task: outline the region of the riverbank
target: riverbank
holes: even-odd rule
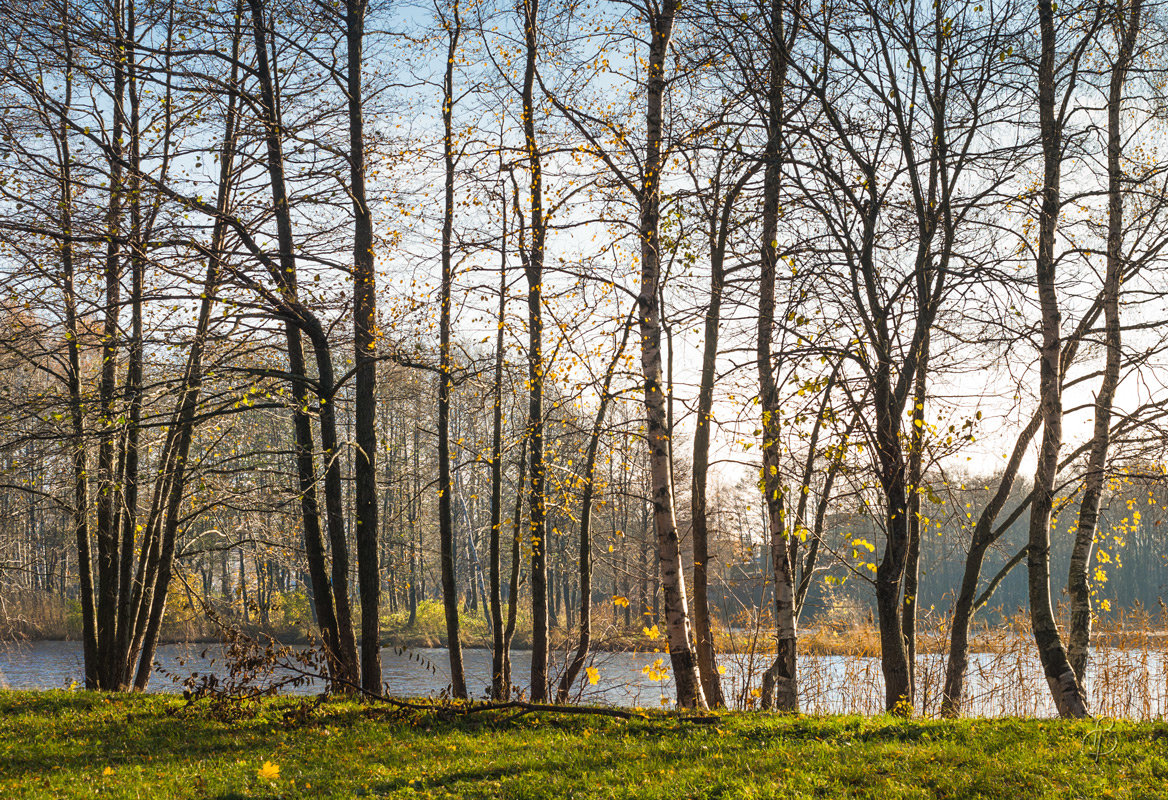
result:
[[[263,639],[269,635],[284,645],[303,646],[314,640],[316,631],[308,616],[307,600],[300,592],[282,596],[278,611],[273,611],[266,622],[257,618],[215,617],[187,606],[169,610],[160,635],[161,644],[218,644],[223,640],[219,624],[226,624],[253,638]],[[0,643],[40,641],[80,641],[80,611],[64,599],[39,594],[16,596],[5,601],[8,616],[0,617]],[[833,614],[805,621],[800,627],[798,648],[801,655],[870,658],[880,655],[880,632],[872,619],[854,610],[846,614]],[[1168,651],[1168,609],[1154,615],[1136,608],[1097,621],[1092,636],[1092,646],[1148,651]],[[445,609],[439,601],[427,600],[419,603],[413,619],[405,610],[384,614],[381,623],[381,646],[411,650],[447,647]],[[657,624],[639,625],[635,619],[627,627],[610,606],[593,606],[592,653],[648,653],[666,650],[665,635]],[[773,626],[769,619],[737,621],[732,628],[716,622],[713,634],[718,652],[728,657],[753,655],[764,656],[774,652]],[[1001,654],[1031,645],[1029,619],[1021,613],[992,625],[979,624],[970,632],[970,653]],[[482,612],[460,611],[460,639],[464,648],[492,649],[494,637]],[[916,652],[924,654],[947,654],[950,630],[935,619],[924,619],[917,628]],[[574,651],[578,642],[578,630],[561,622],[548,630],[552,650]],[[532,635],[530,620],[525,611],[520,614],[511,644],[514,651],[531,649]]]
[[[733,713],[688,720],[653,712],[629,722],[606,717],[496,711],[457,717],[336,701],[317,708],[290,697],[266,701],[242,718],[228,721],[201,703],[191,707],[176,697],[63,692],[0,692],[0,796],[7,798],[348,798],[365,796],[403,798],[569,798],[862,797],[1168,797],[1168,723],[1015,720],[908,721],[887,717],[785,717],[756,713]]]

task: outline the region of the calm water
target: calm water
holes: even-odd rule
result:
[[[630,707],[658,706],[675,695],[672,680],[651,667],[658,658],[668,665],[668,654],[640,653],[598,653],[590,664],[597,672],[598,682],[593,686],[582,676],[583,688],[577,687],[581,700]],[[0,688],[21,689],[66,688],[83,681],[83,655],[80,643],[71,641],[37,641],[0,646]],[[450,684],[448,654],[445,648],[416,648],[403,654],[385,647],[382,652],[383,680],[393,694],[401,696],[424,696],[441,694]],[[156,658],[158,667],[149,687],[152,691],[181,692],[183,687],[167,675],[225,674],[220,646],[211,644],[169,644],[159,646]],[[478,697],[485,697],[490,687],[491,654],[485,649],[463,649],[464,671],[469,692]],[[512,653],[512,667],[515,683],[527,689],[531,652],[519,650]],[[288,690],[298,694],[314,694],[321,688],[311,684]],[[557,682],[562,670],[562,664],[553,663],[551,673]],[[652,675],[642,670],[651,668]]]
[[[1090,706],[1096,715],[1150,719],[1168,718],[1168,656],[1162,652],[1100,648],[1092,656]],[[967,679],[968,714],[979,716],[1053,716],[1055,712],[1033,647],[1021,639],[1021,646],[1001,652],[972,654]],[[804,712],[877,714],[883,710],[883,682],[878,659],[854,656],[800,656],[800,705]],[[596,684],[581,675],[573,700],[630,707],[656,707],[672,704],[675,690],[666,653],[595,653],[590,663]],[[0,688],[25,689],[67,688],[83,680],[82,651],[79,642],[46,641],[0,646]],[[418,697],[439,695],[449,687],[448,654],[444,648],[419,648],[403,654],[388,648],[382,651],[383,681],[393,695]],[[219,645],[173,644],[161,646],[156,657],[159,667],[149,686],[152,691],[179,692],[183,686],[167,675],[226,674]],[[770,662],[770,657],[728,653],[719,656],[727,701],[733,708],[753,705],[760,675]],[[934,717],[938,712],[945,657],[937,654],[921,654],[917,665],[918,711]],[[485,697],[490,683],[490,652],[482,649],[465,649],[464,666],[469,691],[476,697]],[[513,653],[513,680],[525,689],[530,667],[530,651]],[[563,666],[562,653],[549,669],[556,686]],[[321,686],[307,685],[289,691],[304,694],[316,693]]]

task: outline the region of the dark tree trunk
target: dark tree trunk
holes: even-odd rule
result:
[[[454,173],[456,164],[452,122],[455,60],[461,29],[458,0],[453,5],[453,21],[447,25],[448,41],[443,104],[445,181],[444,216],[442,234],[442,260],[440,342],[440,370],[438,384],[438,454],[440,553],[441,577],[453,695],[457,698],[467,698],[467,691],[463,669],[456,576],[453,507],[454,488],[451,471],[450,436],[450,415],[453,362],[451,350],[451,313],[453,273],[452,258],[452,242],[454,207]]]
[[[364,691],[379,695],[382,689],[380,650],[380,573],[378,561],[378,515],[376,465],[377,438],[376,425],[376,332],[377,328],[376,283],[372,219],[366,196],[362,74],[364,30],[367,0],[346,0],[347,80],[350,178],[354,217],[353,249],[355,388],[355,428],[356,448],[354,464],[356,540],[362,627],[361,648],[361,685]]]
[[[1055,236],[1060,210],[1060,178],[1063,144],[1062,125],[1056,109],[1054,64],[1056,57],[1056,39],[1052,0],[1038,0],[1041,41],[1038,87],[1044,170],[1036,276],[1041,311],[1042,345],[1040,352],[1040,403],[1043,428],[1030,512],[1027,562],[1031,621],[1040,659],[1058,711],[1064,717],[1085,717],[1087,713],[1085,699],[1063,647],[1051,604],[1049,567],[1050,523],[1059,452],[1062,442],[1061,352],[1060,315],[1056,290]]]
[[[334,474],[326,478],[326,509],[328,513],[330,540],[333,548],[332,581],[326,577],[324,548],[317,495],[312,423],[307,411],[309,382],[300,331],[305,322],[302,313],[286,311],[285,328],[291,388],[295,404],[293,415],[297,457],[297,477],[300,490],[306,546],[315,595],[314,600],[326,647],[331,649],[335,677],[341,685],[355,685],[360,677],[347,590],[347,552],[339,504],[339,465],[331,458],[327,469]],[[277,228],[280,263],[274,274],[283,302],[297,308],[296,268],[291,221],[285,184],[281,136],[282,132],[268,52],[268,45],[262,0],[249,0],[255,44],[256,71],[260,86],[268,169]],[[331,408],[333,397],[325,389],[325,375],[320,375],[317,393],[321,407],[321,434],[326,456],[336,448],[335,421]],[[331,385],[331,361],[315,343],[318,367],[324,366]],[[334,428],[326,434],[329,421]]]
[[[797,648],[797,624],[795,594],[795,573],[787,519],[781,459],[782,450],[780,417],[781,411],[772,358],[775,315],[775,294],[778,254],[777,247],[781,168],[780,144],[787,63],[782,0],[771,0],[768,31],[769,57],[766,118],[767,126],[762,217],[759,316],[756,349],[761,414],[763,464],[761,484],[767,509],[768,529],[774,584],[774,603],[776,619],[776,658],[763,677],[763,706],[789,712],[798,711]]]
[[[529,450],[529,524],[531,548],[532,644],[531,680],[531,700],[540,703],[548,698],[548,604],[544,445],[543,392],[544,369],[542,345],[543,332],[542,291],[546,223],[543,206],[542,155],[536,138],[534,92],[538,51],[539,0],[525,0],[522,7],[525,33],[525,63],[522,98],[525,151],[529,175],[530,244],[521,249],[528,287],[528,365],[529,399],[527,439]]]
[[[494,367],[495,372],[493,390],[491,466],[491,512],[488,554],[489,566],[489,600],[492,635],[492,667],[491,698],[503,701],[509,693],[505,677],[505,637],[501,591],[501,539],[503,491],[502,436],[503,410],[503,383],[505,330],[507,292],[507,255],[506,251],[508,206],[505,187],[502,206],[502,232],[500,240],[501,259]]]

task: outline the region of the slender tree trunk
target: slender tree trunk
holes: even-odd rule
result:
[[[579,638],[578,646],[561,679],[557,694],[557,702],[563,703],[568,701],[570,690],[586,661],[592,637],[591,618],[592,556],[591,533],[592,508],[595,492],[595,466],[606,415],[612,398],[611,388],[612,380],[625,349],[633,322],[631,315],[625,324],[620,343],[606,369],[600,395],[600,401],[589,440],[583,473],[584,485],[581,501],[580,521],[579,578],[580,605]],[[565,607],[571,609],[571,599],[570,592],[565,591]],[[570,612],[567,626],[571,627]]]
[[[420,551],[420,533],[416,525],[420,500],[417,483],[420,479],[420,426],[414,426],[413,455],[414,459],[413,478],[413,486],[409,503],[408,518],[410,541],[410,583],[408,599],[409,613],[407,625],[412,628],[416,623],[419,598],[424,599],[424,593],[420,592],[420,582],[422,578],[422,571],[419,567]]]
[[[918,370],[914,380],[912,423],[908,464],[909,478],[908,513],[908,543],[905,562],[901,629],[905,642],[911,696],[916,696],[916,648],[917,598],[919,580],[921,535],[923,522],[921,506],[926,390],[930,337],[927,331],[922,340]]]
[[[118,586],[119,590],[115,649],[118,661],[115,686],[126,689],[131,668],[130,648],[133,590],[132,582],[136,533],[138,529],[139,445],[142,404],[143,312],[143,287],[145,268],[141,190],[141,127],[135,44],[136,40],[135,3],[131,0],[127,5],[126,68],[126,87],[130,110],[127,128],[129,147],[128,206],[130,214],[130,225],[127,236],[131,271],[130,302],[131,323],[124,389],[126,428],[122,438],[120,481],[122,492],[119,527],[121,536]]]
[[[1096,397],[1094,427],[1074,543],[1069,567],[1068,588],[1071,604],[1071,624],[1068,639],[1068,657],[1085,699],[1087,693],[1086,673],[1088,662],[1093,613],[1089,578],[1100,505],[1104,489],[1107,453],[1109,448],[1112,408],[1118,383],[1121,358],[1120,294],[1124,265],[1123,245],[1124,183],[1121,116],[1124,85],[1141,25],[1142,0],[1132,0],[1125,14],[1119,6],[1121,30],[1119,51],[1112,69],[1107,106],[1108,227],[1104,298],[1106,361],[1101,385]]]
[[[518,462],[519,472],[516,487],[512,535],[510,571],[508,587],[508,604],[507,619],[503,641],[503,657],[502,661],[503,673],[504,699],[509,699],[512,685],[512,673],[510,653],[517,622],[521,558],[522,526],[522,512],[527,461],[526,454],[527,443],[525,438],[522,446]]]
[[[946,669],[941,708],[942,716],[951,718],[959,715],[962,709],[965,677],[968,666],[969,637],[975,611],[975,600],[985,555],[989,548],[1005,529],[994,530],[994,525],[1010,494],[1023,457],[1041,423],[1041,415],[1035,414],[1018,437],[994,495],[979,516],[966,559],[961,583],[952,614],[949,653]]]
[[[206,252],[207,264],[194,336],[188,355],[181,389],[165,440],[146,524],[138,575],[131,603],[129,657],[127,665],[127,680],[135,658],[138,662],[133,687],[143,692],[149,681],[171,577],[185,485],[184,478],[202,382],[202,362],[221,275],[229,200],[234,180],[234,159],[238,129],[238,55],[242,31],[242,18],[238,16],[232,42],[232,69],[224,136],[219,157],[220,167],[211,242]]]
[[[491,505],[490,536],[488,552],[489,568],[489,594],[490,616],[493,639],[491,697],[496,700],[502,700],[510,693],[504,679],[505,639],[501,591],[501,539],[503,488],[502,441],[504,345],[507,293],[507,255],[506,250],[508,207],[506,191],[504,187],[502,209],[502,233],[500,241],[500,269],[499,298],[495,347],[492,422],[491,479]]]
[[[661,281],[660,268],[661,248],[659,234],[663,130],[662,111],[666,88],[665,69],[678,0],[666,0],[662,5],[649,10],[650,39],[646,79],[646,143],[639,196],[641,251],[641,277],[638,304],[647,442],[649,451],[651,494],[664,601],[664,612],[669,648],[679,707],[706,707],[706,698],[698,675],[696,655],[691,640],[686,589],[675,512],[675,497],[669,453],[671,432],[668,427],[662,372],[660,304]]]
[[[774,663],[764,676],[762,701],[764,706],[786,711],[798,711],[797,650],[797,630],[794,565],[792,561],[781,461],[781,409],[772,360],[777,266],[777,230],[780,196],[780,145],[786,65],[785,33],[782,17],[782,0],[772,0],[770,5],[767,104],[767,132],[762,213],[760,295],[756,353],[762,421],[762,487],[766,504],[773,575],[776,621],[776,655]]]
[[[66,331],[67,365],[66,375],[69,400],[71,431],[70,449],[73,483],[73,525],[77,551],[82,627],[85,679],[86,689],[98,689],[97,654],[97,629],[94,603],[93,564],[89,523],[89,486],[85,437],[84,404],[81,388],[80,328],[78,323],[74,252],[71,238],[67,236],[62,240],[61,258]],[[73,197],[72,160],[68,126],[63,115],[59,130],[61,173],[60,197],[61,229],[67,233],[73,232]],[[67,2],[63,9],[64,52],[66,60],[64,112],[68,113],[72,105],[73,75],[73,50],[66,23],[70,7]]]
[[[124,122],[125,68],[124,9],[123,0],[113,0],[112,14],[115,31],[113,47],[113,78],[110,177],[106,226],[109,235],[104,264],[105,296],[101,376],[99,385],[100,431],[98,464],[97,531],[98,592],[96,613],[98,660],[97,672],[98,688],[116,689],[119,664],[115,648],[118,598],[120,494],[117,490],[118,476],[115,466],[116,420],[119,416],[115,400],[117,359],[121,334],[118,319],[121,302],[121,225],[123,184],[122,165]]]
[[[1040,354],[1040,403],[1043,427],[1029,520],[1028,583],[1032,626],[1040,659],[1058,711],[1064,717],[1085,717],[1087,713],[1085,700],[1063,646],[1051,604],[1049,567],[1050,525],[1055,480],[1062,437],[1061,357],[1060,314],[1056,290],[1055,236],[1060,210],[1060,177],[1063,141],[1061,123],[1056,114],[1054,63],[1056,56],[1056,39],[1052,0],[1038,0],[1041,41],[1038,88],[1044,171],[1036,276],[1041,311],[1042,343]]]
[[[716,649],[711,628],[708,598],[709,530],[707,495],[710,431],[721,322],[720,314],[725,282],[724,260],[731,218],[737,196],[754,170],[750,170],[722,200],[722,215],[710,215],[710,293],[704,320],[704,342],[693,446],[691,490],[691,507],[694,567],[694,586],[693,613],[699,674],[708,705],[717,708],[726,706],[716,660]]]
[[[544,450],[543,388],[544,370],[542,343],[542,286],[546,223],[543,206],[542,156],[535,132],[534,89],[538,51],[539,0],[524,0],[525,64],[522,94],[524,138],[529,177],[530,244],[525,248],[523,260],[528,287],[528,365],[529,399],[527,440],[529,449],[529,526],[532,551],[530,581],[532,601],[532,627],[531,700],[540,703],[548,698],[548,630],[547,541]]]
[[[331,506],[328,528],[333,549],[332,582],[325,574],[324,547],[317,496],[311,419],[308,413],[308,376],[300,330],[305,321],[289,312],[284,326],[294,403],[293,416],[297,457],[297,475],[301,498],[306,546],[314,592],[314,600],[326,647],[331,650],[335,677],[344,685],[355,685],[360,678],[347,591],[347,547],[343,534],[343,522],[337,515],[339,471],[326,484],[326,506]],[[264,20],[263,0],[249,0],[255,44],[256,71],[260,86],[268,169],[276,221],[279,250],[279,268],[275,276],[284,302],[296,304],[296,269],[291,222],[285,185],[280,125]],[[327,454],[335,450],[335,422],[330,405],[333,398],[323,390],[325,376],[321,376],[318,391],[321,407],[322,442]],[[333,426],[330,443],[325,441],[326,409]],[[331,360],[318,351],[318,370],[322,363],[331,374]],[[339,464],[329,463],[327,469],[339,470]],[[339,521],[341,527],[339,544],[336,535]]]
[[[440,371],[438,385],[438,445],[440,556],[441,577],[453,695],[457,698],[467,698],[459,628],[459,607],[457,594],[453,510],[452,504],[454,489],[451,472],[450,435],[451,390],[452,386],[451,313],[453,273],[452,246],[454,203],[454,174],[456,163],[452,125],[454,68],[461,28],[459,1],[455,0],[452,7],[453,17],[447,24],[448,44],[443,103],[445,182],[444,217],[442,233],[442,257],[440,347]]]
[[[359,591],[362,611],[361,684],[364,691],[380,695],[382,688],[380,649],[380,573],[378,559],[378,512],[375,456],[377,449],[376,413],[376,336],[377,326],[376,281],[372,219],[366,196],[362,71],[366,0],[346,0],[347,70],[350,180],[354,214],[354,232],[353,247],[355,387],[355,512]]]

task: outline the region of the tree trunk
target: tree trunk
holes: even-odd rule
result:
[[[917,599],[919,580],[920,547],[923,521],[921,510],[926,389],[926,382],[930,337],[927,331],[922,340],[917,373],[914,380],[913,405],[911,416],[910,449],[908,462],[909,480],[908,513],[908,532],[909,536],[905,563],[901,627],[905,643],[911,696],[916,696],[916,645]]]
[[[780,143],[786,70],[786,52],[781,0],[771,0],[768,31],[769,57],[766,118],[767,126],[762,216],[759,315],[756,350],[760,400],[763,462],[761,483],[767,510],[768,532],[773,573],[776,622],[776,659],[764,675],[762,705],[784,711],[798,711],[797,652],[797,627],[794,577],[781,466],[781,409],[772,360],[777,266],[777,230],[780,196]]]
[[[535,132],[534,88],[538,50],[539,0],[525,0],[523,7],[526,51],[522,98],[525,151],[529,174],[529,190],[531,242],[522,252],[528,287],[528,365],[529,399],[527,440],[529,448],[529,524],[531,548],[532,644],[531,679],[531,698],[533,702],[544,702],[548,696],[548,604],[546,536],[543,394],[544,367],[542,345],[542,287],[546,222],[543,209],[542,158]]]
[[[525,494],[524,488],[527,462],[526,451],[527,444],[525,439],[522,445],[518,462],[519,472],[517,479],[513,521],[510,572],[508,587],[508,606],[506,626],[504,632],[502,654],[502,666],[504,699],[509,699],[512,685],[512,673],[510,651],[517,624],[519,585],[520,577],[522,530],[522,505]]]
[[[669,453],[671,432],[668,428],[662,373],[660,303],[660,175],[662,167],[663,120],[662,111],[666,87],[665,68],[678,0],[666,0],[662,5],[649,11],[650,40],[646,80],[646,143],[639,196],[641,251],[641,275],[638,310],[651,487],[651,498],[664,601],[664,618],[679,707],[706,707],[706,700],[697,670],[697,660],[691,641],[686,591],[675,512],[675,497]]]
[[[284,320],[291,388],[294,400],[293,419],[296,442],[298,483],[300,491],[306,546],[318,614],[326,647],[333,649],[334,675],[342,685],[353,685],[360,679],[347,592],[347,569],[338,568],[348,563],[342,527],[339,544],[336,535],[338,508],[330,509],[329,531],[333,549],[332,582],[325,574],[324,548],[317,496],[311,419],[308,413],[308,377],[300,330],[305,320],[289,316]],[[285,302],[296,303],[296,268],[290,215],[285,184],[280,124],[270,61],[262,0],[249,0],[255,44],[256,70],[260,86],[268,169],[276,221],[279,250],[279,267],[274,277]],[[335,475],[326,486],[326,505],[336,506],[339,499],[335,494]],[[324,408],[333,398],[324,394],[323,385],[317,391],[321,401],[322,443],[325,438]],[[318,351],[318,366],[323,364],[331,374],[331,362]],[[335,448],[335,428],[332,433],[332,448],[325,442],[326,452]]]
[[[611,382],[626,346],[633,322],[631,316],[624,325],[621,341],[606,369],[599,404],[589,440],[583,475],[584,487],[581,499],[579,555],[579,585],[580,605],[579,638],[578,646],[561,679],[557,694],[557,702],[567,702],[571,688],[585,663],[591,642],[591,606],[592,560],[591,531],[592,508],[595,489],[595,468],[600,440],[608,408],[612,399]],[[570,610],[570,593],[565,591],[565,606]]]
[[[495,371],[493,391],[491,467],[491,512],[488,554],[489,566],[489,604],[493,642],[491,692],[492,699],[503,700],[509,693],[504,678],[505,649],[501,589],[501,539],[503,488],[502,442],[504,345],[507,293],[507,256],[506,252],[508,205],[504,187],[502,207],[502,234],[500,240],[501,259],[494,367]]]
[[[722,199],[722,214],[710,214],[710,292],[704,320],[704,342],[693,446],[691,489],[691,507],[694,568],[694,588],[693,613],[699,674],[708,704],[715,708],[725,707],[725,700],[716,661],[716,648],[711,628],[708,597],[709,527],[707,501],[710,431],[721,321],[721,307],[725,284],[724,260],[734,204],[746,181],[757,170],[751,168]]]
[[[959,716],[962,709],[965,674],[968,666],[969,636],[976,608],[975,603],[982,565],[987,550],[1005,530],[1007,526],[993,529],[997,518],[1008,499],[1023,457],[1041,422],[1041,414],[1035,414],[1018,437],[994,495],[978,517],[966,560],[962,579],[952,614],[949,653],[946,668],[941,709],[942,716],[951,718]]]
[[[1056,288],[1055,236],[1060,210],[1060,176],[1063,145],[1061,123],[1056,114],[1054,63],[1056,56],[1056,39],[1052,0],[1038,0],[1041,40],[1041,49],[1038,82],[1042,146],[1044,159],[1044,178],[1040,216],[1036,277],[1041,311],[1042,343],[1040,354],[1040,403],[1043,428],[1030,513],[1027,563],[1031,621],[1040,659],[1058,711],[1063,717],[1085,717],[1087,713],[1085,700],[1063,647],[1051,604],[1049,567],[1050,525],[1055,480],[1062,437],[1062,409],[1060,363],[1061,350],[1060,317]]]
[[[88,511],[90,503],[83,400],[81,386],[80,328],[78,322],[73,241],[67,237],[61,242],[61,256],[67,354],[66,382],[68,391],[71,429],[70,454],[73,482],[73,499],[72,520],[77,550],[85,678],[86,689],[98,689],[97,656],[97,632],[94,602],[93,567]],[[60,210],[62,231],[73,230],[73,200],[72,159],[68,124],[63,113],[58,135],[60,140],[61,156]],[[66,68],[63,107],[66,115],[72,106],[73,75],[73,53],[71,39],[66,35],[63,42]]]
[[[1107,106],[1108,227],[1104,299],[1106,357],[1103,377],[1095,402],[1095,420],[1069,571],[1068,588],[1071,604],[1071,622],[1068,640],[1068,657],[1085,699],[1087,692],[1086,671],[1088,663],[1093,613],[1089,578],[1100,505],[1106,476],[1106,462],[1110,441],[1112,406],[1119,380],[1121,356],[1120,289],[1124,270],[1123,240],[1124,194],[1123,184],[1121,112],[1125,79],[1132,61],[1135,42],[1140,30],[1142,0],[1132,0],[1125,15],[1119,6],[1122,24],[1119,51],[1112,69]]]
[[[438,443],[440,558],[441,577],[453,695],[457,698],[467,698],[467,691],[463,669],[456,578],[453,508],[452,504],[454,488],[451,474],[450,433],[450,394],[452,386],[451,313],[453,273],[452,260],[452,240],[454,205],[454,171],[456,166],[452,123],[454,67],[461,27],[458,0],[453,3],[453,22],[447,25],[448,43],[443,102],[445,179],[444,216],[442,234],[442,256],[440,342],[440,368],[438,384]]]
[[[378,515],[376,465],[377,438],[376,425],[376,340],[377,318],[372,219],[366,196],[362,74],[364,30],[367,0],[346,0],[347,80],[350,178],[354,217],[353,249],[355,388],[355,431],[356,447],[354,464],[356,537],[358,578],[361,607],[361,685],[364,691],[379,695],[382,689],[380,650],[380,573],[378,559]]]
[[[116,689],[119,664],[115,648],[119,566],[117,525],[119,518],[120,498],[117,490],[118,476],[115,470],[115,421],[119,415],[115,405],[116,371],[120,334],[118,319],[121,303],[121,265],[122,161],[124,130],[125,48],[123,25],[124,7],[122,0],[114,0],[112,14],[115,28],[113,78],[113,96],[109,193],[106,226],[109,234],[104,263],[105,298],[101,375],[99,386],[100,431],[99,436],[97,513],[96,522],[98,586],[96,617],[96,639],[98,651],[97,680],[99,689]]]

